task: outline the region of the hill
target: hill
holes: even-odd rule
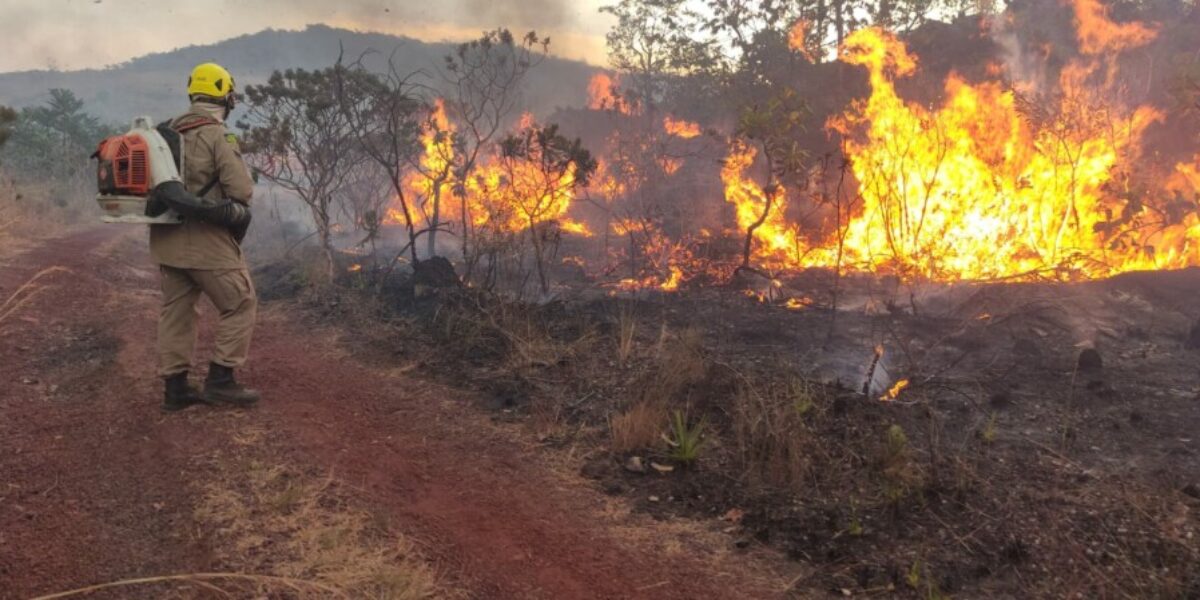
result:
[[[346,56],[354,57],[369,50],[375,50],[385,56],[396,50],[395,58],[402,71],[426,70],[432,73],[455,47],[453,43],[429,43],[405,37],[348,30],[321,25],[311,25],[302,31],[269,30],[229,39],[215,44],[192,46],[144,56],[108,68],[73,71],[31,71],[0,74],[0,104],[19,107],[40,104],[47,98],[47,89],[68,88],[86,102],[88,111],[106,120],[125,123],[134,115],[148,114],[158,119],[172,115],[183,108],[182,88],[188,72],[198,63],[212,61],[222,64],[235,74],[240,86],[262,82],[276,69],[326,67],[336,62],[340,47],[344,47]],[[543,116],[560,107],[581,106],[586,102],[587,82],[596,68],[583,62],[549,58],[535,69],[526,84],[524,109]]]

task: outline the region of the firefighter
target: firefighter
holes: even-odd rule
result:
[[[238,384],[233,372],[245,363],[255,322],[257,299],[240,243],[246,229],[237,229],[198,217],[173,225],[150,225],[150,250],[161,271],[162,304],[158,327],[159,374],[165,379],[164,410],[177,411],[198,403],[227,404],[246,408],[259,401],[259,394]],[[255,183],[241,155],[236,137],[227,131],[224,122],[234,107],[236,99],[233,76],[219,65],[208,63],[195,67],[188,82],[189,111],[170,122],[170,127],[180,133],[184,160],[183,180],[187,191],[217,203],[232,201],[248,208]],[[197,300],[206,295],[219,312],[214,351],[202,393],[187,381],[196,338]]]

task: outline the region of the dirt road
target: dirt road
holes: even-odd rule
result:
[[[283,306],[265,306],[245,380],[266,393],[262,406],[248,413],[199,407],[171,416],[159,412],[160,383],[153,375],[157,278],[139,231],[111,226],[77,232],[5,258],[0,271],[0,383],[0,598],[28,598],[98,583],[161,575],[248,570],[245,555],[269,566],[272,544],[260,541],[240,559],[228,552],[228,528],[214,528],[198,516],[198,503],[218,480],[233,490],[246,488],[236,464],[291,464],[339,483],[344,502],[371,515],[373,524],[409,539],[448,589],[475,598],[746,598],[778,596],[784,581],[769,574],[761,561],[725,550],[729,542],[694,524],[660,523],[633,514],[522,442],[519,435],[494,424],[450,390],[358,363],[338,347],[335,331],[306,331]],[[165,592],[126,588],[112,597],[163,597]],[[170,594],[209,597],[193,586],[177,585]],[[204,323],[211,326],[211,309],[205,306]]]

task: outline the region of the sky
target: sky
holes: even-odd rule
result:
[[[115,0],[0,0],[0,72],[51,68],[65,70],[101,67],[151,53],[192,45],[207,44],[269,28],[298,29],[318,22],[332,26],[405,35],[427,41],[461,41],[477,37],[481,31],[503,26],[520,33],[531,29],[551,37],[553,54],[604,65],[604,36],[614,19],[597,11],[611,0]]]

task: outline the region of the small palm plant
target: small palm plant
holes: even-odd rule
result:
[[[688,425],[688,420],[682,411],[676,410],[673,415],[671,426],[671,437],[665,440],[671,448],[669,454],[670,458],[685,466],[691,466],[698,460],[701,450],[705,442],[704,433],[706,422],[702,420],[693,425]]]

